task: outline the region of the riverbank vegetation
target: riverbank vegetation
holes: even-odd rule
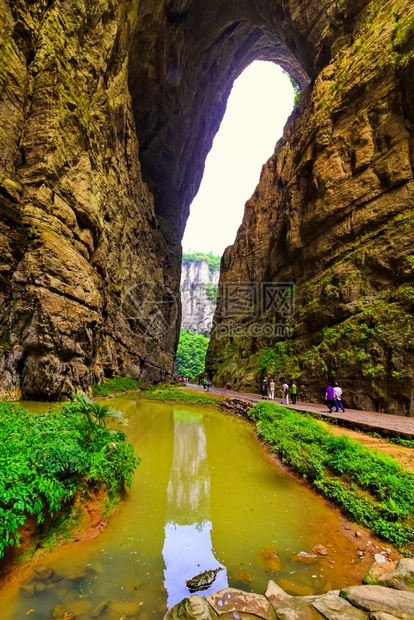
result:
[[[309,415],[300,413],[267,402],[260,403],[249,411],[249,415],[256,423],[259,434],[263,439],[290,469],[302,475],[322,494],[343,508],[355,521],[368,527],[375,533],[401,547],[414,544],[414,475],[406,470],[395,460],[367,448],[343,435],[335,436]]]
[[[92,384],[92,392],[93,396],[107,396],[114,393],[124,393],[128,391],[131,391],[140,389],[142,385],[141,381],[135,379],[123,377],[116,377],[112,378],[105,378],[102,384]]]
[[[40,525],[47,517],[57,515],[73,501],[76,495],[85,494],[92,488],[104,488],[107,495],[112,496],[131,484],[133,472],[139,462],[123,432],[106,428],[107,422],[118,413],[102,405],[95,403],[82,395],[77,395],[72,402],[43,414],[33,414],[18,405],[0,402],[0,557],[3,557],[7,547],[18,546],[21,534],[19,530],[31,515]]]
[[[223,401],[223,397],[206,391],[200,388],[199,393],[196,389],[186,388],[188,387],[180,388],[173,385],[163,385],[154,387],[141,391],[137,396],[144,399],[169,402],[187,403],[188,404],[201,405],[220,406]]]

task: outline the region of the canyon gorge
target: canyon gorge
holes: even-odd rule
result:
[[[278,63],[298,83],[302,94],[270,159],[263,166],[260,182],[245,208],[245,214],[234,245],[227,249],[222,260],[216,325],[207,356],[207,369],[216,384],[231,380],[233,386],[251,390],[265,373],[296,379],[307,398],[318,399],[328,377],[340,380],[350,406],[414,416],[414,212],[414,10],[409,0],[212,0],[209,4],[195,0],[0,0],[0,346],[0,399],[58,399],[116,374],[156,382],[171,376],[181,321],[180,282],[182,237],[191,204],[201,182],[205,160],[225,111],[227,98],[236,77],[255,59]],[[250,305],[226,317],[223,291],[248,284],[255,292]],[[262,307],[265,289],[282,282],[290,293],[290,315],[278,304]],[[267,326],[289,324],[289,337],[268,336]]]

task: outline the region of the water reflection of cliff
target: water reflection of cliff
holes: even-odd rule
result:
[[[184,410],[174,410],[174,450],[170,478],[167,490],[167,510],[163,554],[165,565],[164,582],[168,595],[167,605],[170,607],[190,594],[184,582],[202,572],[222,566],[215,558],[212,548],[211,533],[212,526],[210,514],[210,480],[208,467],[206,437],[202,414]],[[212,592],[228,585],[226,570],[219,572],[215,582],[205,593]]]

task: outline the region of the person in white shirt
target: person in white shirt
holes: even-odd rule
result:
[[[274,399],[274,392],[275,386],[274,379],[271,379],[270,384],[270,392],[269,399]]]
[[[339,386],[337,382],[335,382],[334,391],[334,399],[336,408],[336,412],[338,412],[338,407],[340,407],[343,413],[344,411],[344,407],[342,401],[342,390]]]
[[[285,399],[287,406],[289,403],[289,385],[285,382],[282,387],[283,392],[282,401]]]

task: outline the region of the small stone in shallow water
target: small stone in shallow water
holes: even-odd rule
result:
[[[35,577],[35,579],[40,580],[45,580],[49,579],[54,575],[53,570],[43,565],[39,565],[34,567]]]
[[[313,563],[318,561],[318,556],[315,554],[308,553],[302,551],[297,554],[293,556],[292,555],[291,561],[294,562],[309,563]]]
[[[374,557],[375,561],[378,562],[386,562],[386,558],[383,555],[379,554],[375,554]]]
[[[190,592],[196,592],[196,591],[208,589],[213,582],[215,581],[217,573],[224,569],[221,567],[213,570],[208,570],[196,576],[191,579],[186,581],[186,585]]]
[[[20,586],[20,592],[27,596],[31,596],[33,595],[35,591],[35,587],[34,583],[25,583]]]
[[[92,619],[93,618],[97,618],[98,617],[106,610],[110,603],[110,599],[106,599],[108,600],[103,601],[98,605],[95,607],[91,614]]]

